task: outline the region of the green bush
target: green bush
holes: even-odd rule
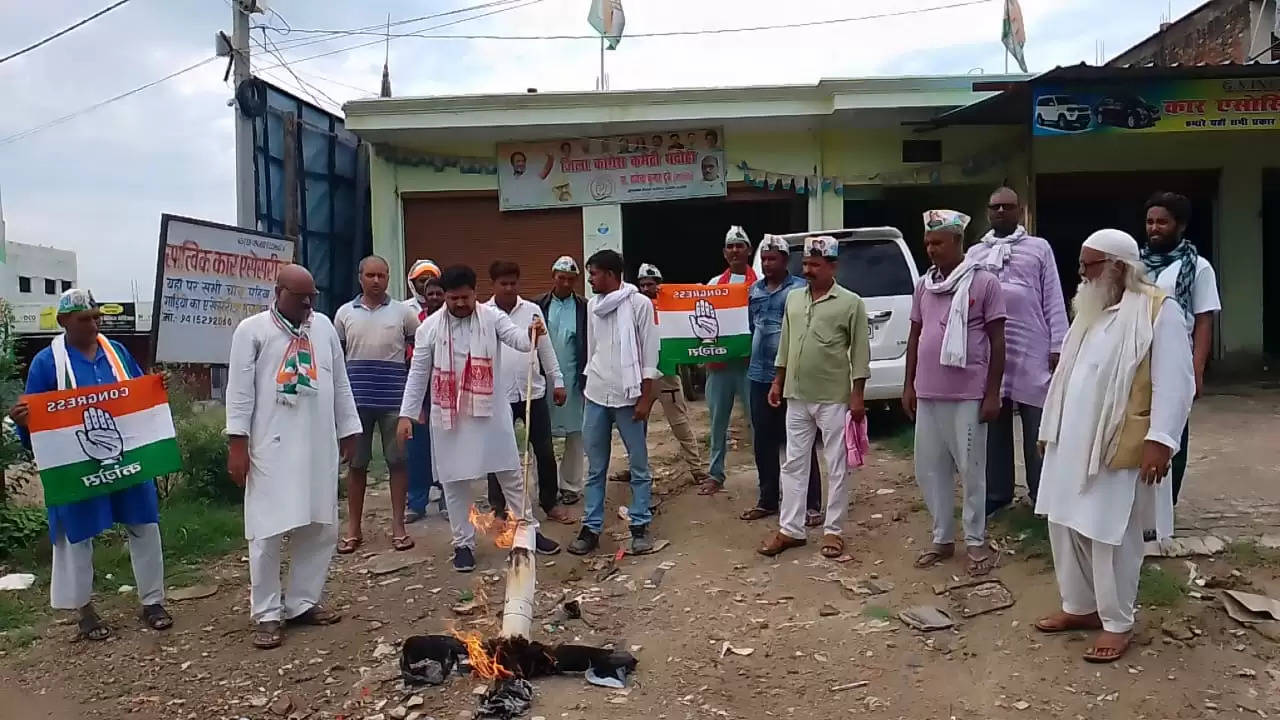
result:
[[[220,411],[211,409],[195,412],[184,418],[175,417],[176,434],[181,454],[183,470],[180,475],[180,480],[184,488],[194,497],[213,501],[238,503],[243,501],[243,491],[232,483],[227,472],[228,446],[224,432],[225,422]]]
[[[27,548],[33,543],[41,540],[48,532],[45,510],[41,508],[3,504],[0,508],[0,557],[8,555],[17,550]]]

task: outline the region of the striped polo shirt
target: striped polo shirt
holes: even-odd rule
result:
[[[406,349],[411,343],[419,323],[417,313],[405,304],[393,301],[388,297],[378,306],[372,309],[363,304],[363,296],[357,296],[353,301],[340,307],[334,318],[334,324],[344,350],[348,375],[357,407],[376,410],[399,410],[407,376]]]

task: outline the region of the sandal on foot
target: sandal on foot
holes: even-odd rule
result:
[[[363,543],[363,539],[359,537],[344,537],[339,540],[336,550],[337,554],[345,555],[354,553]]]
[[[980,577],[988,575],[998,564],[999,554],[989,549],[971,548],[967,554],[967,573],[972,577]],[[986,555],[975,556],[975,552],[981,553],[985,551]]]
[[[577,504],[581,499],[581,495],[577,492],[566,490],[562,490],[559,495],[560,504],[566,506],[571,506]]]
[[[1060,613],[1037,620],[1034,624],[1035,629],[1041,633],[1052,634],[1074,631],[1083,631],[1098,630],[1102,628],[1101,621],[1096,612],[1086,615],[1076,615],[1060,612]]]
[[[821,527],[825,522],[825,517],[823,513],[818,511],[806,511],[805,522],[805,527]]]
[[[284,641],[284,635],[281,623],[277,621],[266,621],[258,623],[254,626],[251,638],[253,646],[259,649],[272,649],[280,647]]]
[[[574,514],[569,511],[562,505],[556,505],[546,512],[546,517],[551,521],[566,525],[573,525],[577,524],[578,520]]]
[[[767,542],[757,550],[758,553],[767,557],[774,557],[789,549],[806,545],[807,541],[804,539],[798,539],[790,537],[781,533],[777,533]]]
[[[746,521],[753,521],[769,517],[778,513],[777,512],[758,507],[754,507],[745,511],[740,514],[739,519]]]
[[[300,625],[325,626],[338,623],[342,618],[340,614],[318,604],[313,606],[306,611],[294,617],[289,619],[288,623]]]
[[[416,546],[413,538],[407,535],[402,536],[392,536],[392,546],[395,551],[407,551],[412,549]]]
[[[151,605],[144,605],[141,610],[141,619],[144,624],[151,629],[157,631],[163,631],[169,629],[173,624],[173,619],[164,607],[160,604],[153,604]]]
[[[709,479],[702,483],[698,494],[702,496],[710,496],[718,493],[723,489],[723,485],[713,479]]]
[[[1110,633],[1104,632],[1097,637],[1092,648],[1083,654],[1083,659],[1087,662],[1098,664],[1112,663],[1122,658],[1130,647],[1132,640],[1132,633]],[[1103,645],[1102,641],[1108,637],[1120,639],[1116,642],[1122,643],[1117,646]]]
[[[841,536],[834,534],[825,534],[820,547],[820,552],[823,557],[830,559],[834,559],[840,557],[844,552],[844,542]]]
[[[105,624],[92,606],[86,606],[81,612],[81,616],[77,623],[78,629],[77,640],[84,639],[96,642],[103,642],[112,636],[111,628]]]
[[[919,554],[913,564],[916,569],[925,569],[930,568],[937,564],[954,556],[954,545],[934,545],[933,547]]]

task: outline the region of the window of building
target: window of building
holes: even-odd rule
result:
[[[914,163],[936,163],[942,161],[942,144],[940,140],[903,140],[902,145],[902,162],[907,164]]]
[[[24,276],[19,276],[18,280],[19,292],[22,293],[30,293],[32,285],[32,278]]]
[[[55,279],[45,279],[44,284],[44,291],[46,295],[52,295],[57,293],[57,287]]]
[[[69,280],[61,280],[60,283],[62,292],[66,292],[72,288],[72,282]]]

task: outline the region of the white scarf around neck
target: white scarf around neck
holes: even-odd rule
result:
[[[931,267],[922,279],[925,291],[937,294],[952,294],[940,355],[940,364],[949,367],[964,368],[967,364],[968,316],[971,284],[977,265],[967,259],[960,263],[946,278],[935,279],[938,272],[936,267]]]
[[[994,234],[994,230],[990,230],[983,236],[970,254],[970,259],[978,266],[990,269],[998,270],[1008,263],[1013,251],[1013,246],[1025,238],[1028,234],[1022,225],[1018,225],[1012,234],[1002,237],[998,237]]]
[[[1098,395],[1099,404],[1089,409],[1087,426],[1093,428],[1093,437],[1090,447],[1087,478],[1096,476],[1115,455],[1133,381],[1138,367],[1150,350],[1154,335],[1153,328],[1152,295],[1126,290],[1119,304],[1108,310],[1089,325],[1081,322],[1073,322],[1063,343],[1060,361],[1052,377],[1041,422],[1039,440],[1051,445],[1057,443],[1061,428],[1062,413],[1073,368],[1078,360],[1083,341],[1090,331],[1105,332],[1114,325],[1117,331],[1117,341],[1107,348],[1098,369],[1098,378],[1104,385],[1104,392]]]
[[[642,375],[639,357],[637,331],[631,316],[618,315],[614,319],[615,331],[618,337],[624,394],[627,400],[639,399],[641,393]],[[590,309],[598,317],[602,318],[618,311],[623,307],[630,307],[630,299],[639,292],[635,285],[623,282],[619,289],[604,295],[594,295],[590,301]]]
[[[456,318],[446,308],[434,314],[438,327],[433,349],[433,369],[430,416],[433,425],[447,430],[455,427],[459,414],[481,419],[492,416],[492,406],[494,394],[494,359],[498,348],[493,308],[478,303],[469,318]],[[470,327],[463,368],[456,367],[452,330],[459,324],[466,324]]]

